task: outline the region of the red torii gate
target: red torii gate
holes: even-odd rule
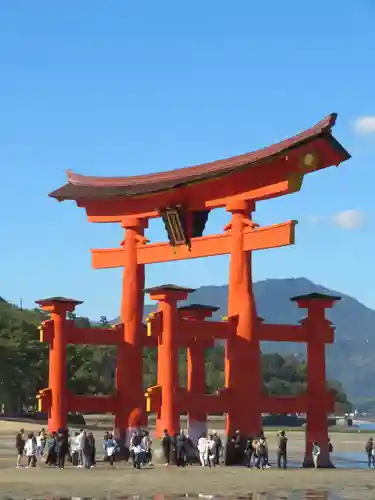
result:
[[[309,394],[323,399],[325,425],[317,410],[308,410],[314,417],[308,425],[308,437],[315,435],[325,439],[329,398],[323,385],[324,359],[319,342],[307,336],[307,332],[327,332],[322,305],[332,304],[334,298],[307,299],[300,297],[299,304],[307,305],[312,312],[301,327],[276,327],[272,330],[257,318],[252,290],[251,267],[251,251],[294,244],[295,221],[260,228],[250,219],[257,201],[295,192],[300,189],[304,175],[346,161],[350,156],[330,134],[337,115],[330,115],[314,127],[292,138],[262,150],[204,165],[150,175],[125,178],[103,178],[87,177],[69,173],[69,183],[49,195],[59,200],[75,200],[79,206],[85,207],[90,222],[119,222],[125,230],[125,238],[119,249],[92,250],[94,268],[124,267],[121,313],[121,340],[118,345],[116,425],[123,431],[133,423],[134,415],[138,415],[138,425],[145,414],[142,381],[142,348],[144,344],[144,328],[142,318],[144,298],[145,264],[219,255],[230,254],[230,271],[228,308],[229,320],[226,326],[217,326],[210,339],[220,337],[216,332],[226,330],[225,388],[222,394],[231,394],[231,409],[228,413],[227,433],[239,429],[245,434],[257,435],[261,427],[261,411],[285,409],[309,408],[310,403],[302,397],[290,403],[264,399],[261,391],[260,340],[273,340],[277,330],[277,340],[297,338],[296,329],[309,341],[309,357],[316,366],[318,375],[314,375],[315,367],[312,363],[309,372]],[[168,338],[167,348],[163,339],[158,345],[160,358],[165,359],[165,351],[173,354],[178,330],[174,328],[179,317],[176,311],[176,301],[189,292],[183,289],[168,290],[159,288],[150,292],[159,303],[163,327],[161,339]],[[174,386],[171,380],[177,373],[169,362],[159,368],[158,379],[165,388],[161,395],[162,401],[160,411],[172,426],[176,425],[175,401],[170,392]],[[231,215],[231,222],[220,235],[202,236],[209,210],[224,206]],[[149,244],[144,235],[148,219],[162,216],[170,242]],[[233,401],[242,402],[244,395],[251,395],[252,401],[248,411],[239,412]],[[51,395],[51,414],[57,411],[58,397]],[[327,465],[325,444],[322,440],[321,464]],[[54,366],[50,366],[50,380],[57,380]],[[58,368],[62,361],[57,363],[53,345],[51,355]],[[194,331],[199,332],[198,319],[194,319]],[[63,320],[54,312],[55,319],[60,326]],[[243,370],[251,366],[248,377],[243,376]],[[204,322],[204,331],[209,328],[209,322]],[[131,387],[128,377],[131,373]]]

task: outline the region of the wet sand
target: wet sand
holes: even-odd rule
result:
[[[0,422],[0,497],[6,497],[15,499],[57,497],[79,497],[112,498],[134,494],[149,496],[158,495],[210,494],[226,496],[249,495],[253,492],[253,500],[273,498],[320,499],[331,499],[323,493],[331,491],[332,498],[375,499],[375,471],[359,469],[365,465],[358,462],[348,463],[347,468],[308,470],[297,467],[282,471],[273,468],[266,470],[251,470],[240,467],[220,467],[213,469],[191,466],[181,469],[160,465],[135,471],[129,464],[118,463],[114,470],[110,470],[107,464],[101,463],[102,453],[101,431],[96,433],[99,467],[90,470],[74,469],[69,464],[65,470],[49,469],[42,464],[34,469],[15,469],[14,432],[20,428],[21,424]],[[364,444],[369,437],[367,433],[335,433],[331,435],[335,453],[360,453],[358,460],[365,461]],[[289,445],[288,454],[291,463],[296,466],[301,463],[303,457],[304,441],[304,431],[294,431],[289,433]],[[269,442],[271,464],[275,462],[276,432],[266,432]],[[39,429],[41,425],[22,424],[26,431]],[[158,446],[155,440],[154,449]],[[291,497],[293,491],[295,496]]]

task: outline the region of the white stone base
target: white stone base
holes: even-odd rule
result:
[[[188,435],[192,442],[193,442],[194,446],[197,446],[198,440],[202,435],[203,433],[207,434],[207,423],[205,420],[204,422],[192,421],[189,420],[188,425]]]

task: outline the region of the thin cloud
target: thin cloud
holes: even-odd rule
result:
[[[375,116],[364,116],[357,118],[354,122],[354,128],[357,133],[361,135],[364,135],[375,134]]]
[[[333,216],[332,221],[335,225],[343,229],[350,230],[357,229],[363,225],[364,219],[364,215],[360,210],[356,209],[346,210],[337,213]]]
[[[314,216],[310,216],[308,219],[309,222],[314,225],[318,225],[324,222],[325,222],[325,218],[322,216],[312,215]]]

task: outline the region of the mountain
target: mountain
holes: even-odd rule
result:
[[[316,284],[304,278],[294,279],[268,279],[254,284],[254,290],[258,314],[268,323],[287,324],[296,324],[304,315],[304,310],[300,310],[290,299],[293,296],[315,292],[337,295],[343,298],[326,315],[336,328],[334,345],[327,347],[327,374],[329,378],[339,380],[352,401],[357,401],[363,398],[375,398],[375,392],[373,388],[373,382],[375,375],[375,311],[368,308],[352,297]],[[228,285],[222,286],[203,286],[192,293],[186,303],[197,303],[218,306],[219,310],[215,315],[215,320],[227,314]],[[306,349],[305,344],[273,343],[265,343],[261,345],[264,353],[277,352],[283,355],[290,353],[305,357]],[[155,306],[145,305],[145,315],[155,310]]]

